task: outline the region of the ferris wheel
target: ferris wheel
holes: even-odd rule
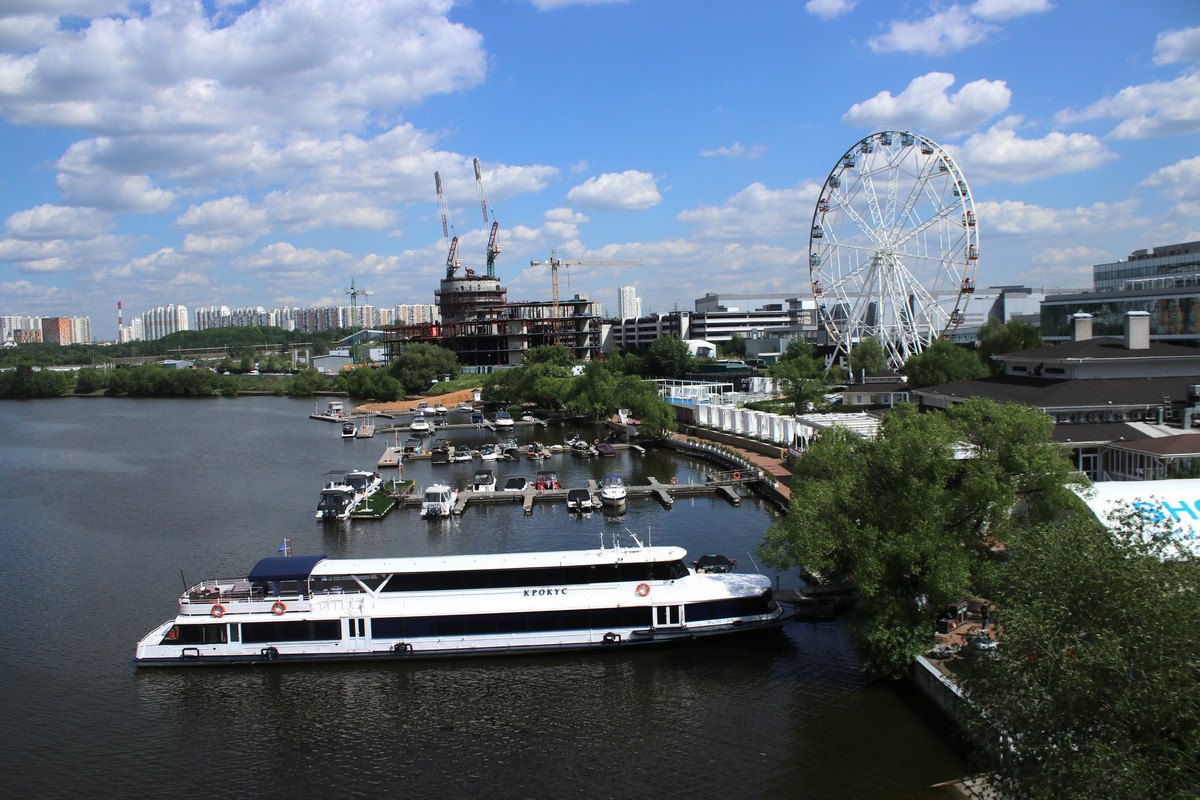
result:
[[[930,139],[911,132],[884,131],[863,138],[843,154],[826,179],[813,214],[809,243],[810,280],[821,320],[834,348],[830,362],[848,354],[854,344],[867,338],[877,338],[892,366],[897,367],[940,337],[948,337],[965,321],[965,308],[973,291],[979,252],[978,228],[970,190],[963,174],[948,153]]]

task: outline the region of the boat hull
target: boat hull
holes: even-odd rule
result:
[[[772,620],[700,629],[644,628],[597,632],[589,630],[587,640],[569,642],[489,645],[464,643],[453,646],[415,640],[372,650],[315,652],[289,652],[279,646],[255,648],[253,652],[237,654],[222,654],[211,652],[134,657],[136,667],[240,666],[342,662],[451,659],[591,652],[621,652],[652,647],[679,647],[706,643],[731,637],[738,638],[776,633],[794,614],[788,610]]]

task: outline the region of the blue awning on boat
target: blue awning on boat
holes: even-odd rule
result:
[[[325,559],[325,555],[312,556],[272,557],[261,559],[249,573],[248,580],[253,583],[292,580],[302,581],[307,580],[316,564]]]

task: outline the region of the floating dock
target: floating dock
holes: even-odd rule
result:
[[[733,505],[740,505],[741,497],[737,490],[738,486],[758,480],[759,476],[749,473],[734,478],[728,472],[709,476],[709,481],[693,483],[663,483],[650,476],[646,485],[626,485],[627,499],[654,497],[666,508],[671,508],[676,498],[712,495],[722,496]],[[564,488],[539,491],[532,486],[518,492],[509,491],[477,492],[471,489],[460,489],[452,514],[461,515],[470,503],[497,503],[506,504],[521,503],[526,514],[532,513],[535,504],[561,504],[565,506],[569,489]],[[419,508],[421,503],[420,496],[410,495],[397,499],[398,506]],[[588,489],[596,509],[601,506],[597,483],[590,479]]]

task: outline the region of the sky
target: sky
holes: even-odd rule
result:
[[[577,265],[559,270],[560,297],[583,294],[615,315],[618,286],[635,285],[646,313],[691,310],[704,293],[809,296],[808,239],[815,203],[840,156],[874,131],[914,131],[944,147],[969,182],[979,223],[978,286],[1090,287],[1092,264],[1114,261],[1138,249],[1200,239],[1200,4],[1192,0],[978,0],[974,3],[847,0],[203,0],[2,0],[0,15],[0,314],[90,316],[96,340],[116,338],[118,300],[126,318],[166,304],[282,307],[348,304],[351,281],[377,306],[433,302],[448,254],[433,174],[441,173],[449,219],[464,266],[483,272],[487,234],[481,198],[501,228],[496,272],[514,302],[551,299],[549,259],[642,261],[641,266]],[[482,165],[482,197],[471,165]]]

